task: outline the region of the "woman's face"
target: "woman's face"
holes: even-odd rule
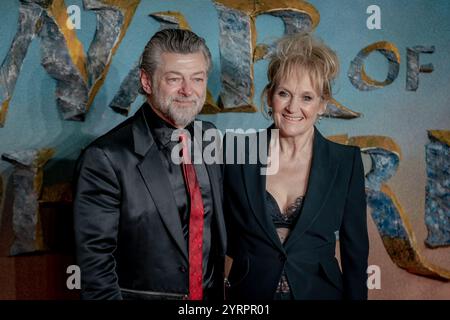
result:
[[[318,116],[322,114],[325,110],[326,103],[315,89],[308,73],[305,72],[295,77],[290,77],[281,81],[275,88],[269,100],[269,104],[272,108],[274,122],[276,127],[280,130],[280,136],[285,137],[293,137],[301,135],[313,129],[314,124]]]

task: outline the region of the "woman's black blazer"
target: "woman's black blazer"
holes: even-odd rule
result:
[[[226,153],[233,151],[237,159],[246,156],[246,163],[226,164],[224,170],[225,215],[228,237],[228,255],[233,258],[233,264],[228,278],[229,282],[228,298],[232,300],[272,300],[283,269],[286,273],[294,299],[367,299],[367,279],[368,241],[363,166],[359,148],[335,143],[324,138],[315,127],[313,147],[313,158],[301,214],[284,245],[280,241],[265,202],[266,176],[261,174],[262,163],[249,164],[249,150],[255,151],[255,144],[260,145],[261,136],[265,131],[249,136],[244,148],[239,149],[228,134],[225,140]],[[335,256],[336,234],[339,238],[341,269]],[[267,143],[263,142],[264,150],[267,154]]]

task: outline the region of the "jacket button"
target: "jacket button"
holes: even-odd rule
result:
[[[186,268],[184,266],[180,266],[179,269],[182,273],[185,273],[186,272]]]
[[[286,256],[283,254],[279,254],[279,260],[283,262],[286,261]]]

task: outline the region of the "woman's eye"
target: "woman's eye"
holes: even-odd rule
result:
[[[288,97],[288,93],[285,91],[279,91],[278,94],[280,97]]]
[[[304,101],[311,101],[313,98],[310,96],[304,96]]]

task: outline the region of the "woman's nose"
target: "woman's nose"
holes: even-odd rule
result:
[[[300,99],[295,96],[293,96],[290,100],[286,108],[289,112],[293,113],[298,112],[301,108],[301,103]]]

